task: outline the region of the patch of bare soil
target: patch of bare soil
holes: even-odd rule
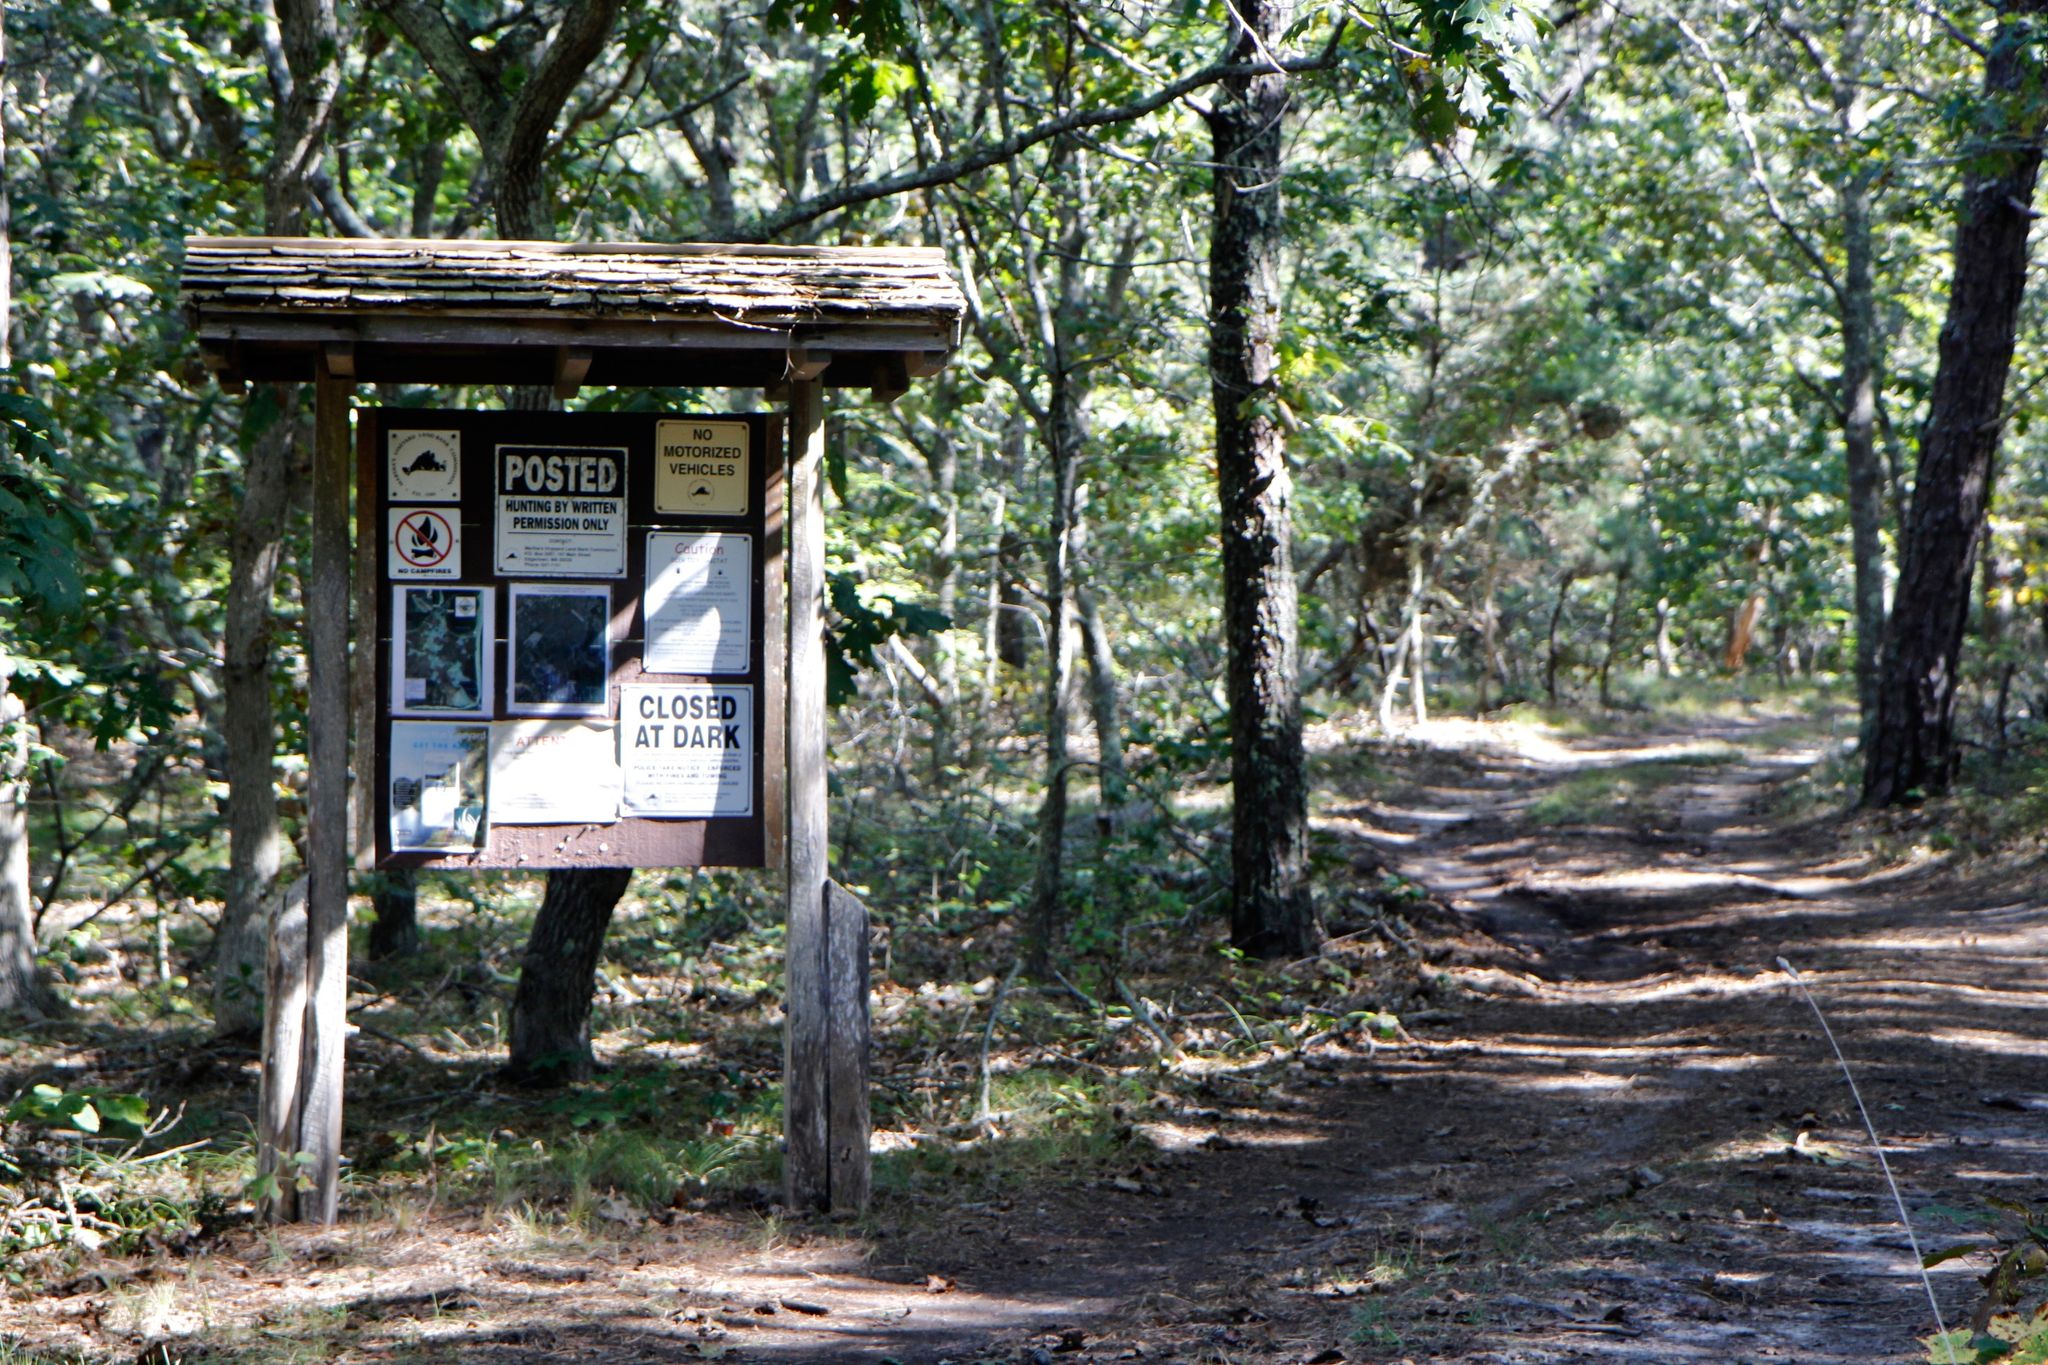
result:
[[[1324,1040],[1255,1083],[1224,1069],[1181,1091],[1195,1100],[1135,1121],[1156,1150],[1129,1168],[1076,1180],[1054,1171],[1002,1198],[907,1211],[860,1228],[680,1211],[660,1223],[599,1217],[573,1246],[561,1231],[433,1211],[319,1235],[236,1233],[202,1265],[148,1271],[173,1291],[93,1277],[0,1310],[0,1330],[41,1344],[155,1338],[141,1317],[265,1299],[281,1357],[424,1361],[861,1361],[1568,1362],[1917,1361],[1931,1326],[1911,1255],[1831,1055],[1774,960],[1794,961],[1832,1016],[1925,1238],[1958,1241],[1954,1218],[1991,1196],[2034,1197],[2043,1170],[2048,1052],[2048,906],[2039,869],[1879,858],[1856,847],[1865,827],[1835,820],[1790,824],[1769,814],[1774,786],[1818,756],[1757,729],[1726,723],[1708,732],[1509,746],[1494,732],[1444,726],[1390,760],[1392,797],[1339,803],[1319,821],[1326,839],[1428,886],[1436,901],[1415,906],[1416,948],[1457,988],[1454,1006],[1411,1014],[1403,1040]],[[1951,1326],[1968,1315],[1983,1259],[1933,1272]]]

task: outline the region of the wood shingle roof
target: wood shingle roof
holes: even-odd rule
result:
[[[210,363],[229,380],[307,378],[317,357],[345,347],[358,378],[450,383],[561,381],[565,356],[583,383],[771,384],[813,354],[827,384],[869,385],[896,392],[907,378],[934,372],[957,344],[966,302],[940,250],[924,248],[866,248],[382,239],[193,237],[186,240],[180,301]]]

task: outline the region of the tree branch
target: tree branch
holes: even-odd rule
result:
[[[1841,284],[1821,253],[1790,219],[1771,184],[1751,121],[1741,107],[1723,66],[1703,37],[1683,18],[1675,21],[1679,30],[1705,60],[1721,93],[1724,105],[1748,154],[1750,174],[1764,201],[1768,215],[1813,270],[1816,276],[1834,297],[1838,308],[1846,310],[1847,304]]]
[[[279,108],[275,147],[265,182],[267,231],[287,234],[298,229],[302,214],[302,188],[318,166],[335,101],[339,91],[338,34],[334,0],[281,0],[274,11],[279,31],[279,56],[283,61],[290,92]],[[265,48],[269,48],[269,23],[262,26]]]
[[[783,210],[754,219],[734,232],[735,241],[765,242],[790,229],[839,210],[908,192],[949,184],[973,173],[999,165],[1044,142],[1081,130],[1134,121],[1201,89],[1233,77],[1271,74],[1275,67],[1267,62],[1241,63],[1223,61],[1207,65],[1164,85],[1145,97],[1120,105],[1072,111],[941,161],[815,195]],[[1346,28],[1341,22],[1322,52],[1315,57],[1288,59],[1277,64],[1289,74],[1327,69],[1336,63],[1336,48]]]
[[[323,165],[315,168],[306,178],[306,186],[330,223],[340,232],[347,236],[361,238],[374,238],[382,236],[354,207]]]
[[[567,10],[552,40],[508,109],[500,147],[508,162],[524,158],[537,162],[543,155],[557,118],[608,38],[620,11],[622,0],[580,0]],[[516,178],[506,174],[505,182]]]
[[[487,146],[496,140],[499,124],[505,113],[505,98],[497,87],[487,60],[451,25],[439,4],[424,0],[366,0],[369,7],[389,18],[448,90],[464,120]]]

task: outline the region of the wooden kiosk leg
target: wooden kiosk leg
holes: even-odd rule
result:
[[[866,913],[858,900],[828,880],[824,531],[824,436],[821,382],[801,377],[790,384],[790,453],[786,531],[788,665],[784,689],[787,836],[784,842],[787,905],[784,1127],[786,1140],[785,1203],[794,1210],[859,1211],[865,1207],[870,1189]]]
[[[266,971],[268,994],[259,1127],[259,1172],[276,1177],[276,1192],[265,1199],[263,1213],[272,1220],[334,1221],[338,1210],[344,1037],[346,1026],[350,550],[348,417],[353,381],[336,375],[324,358],[316,379],[311,568],[307,581],[308,731],[308,860],[303,917],[299,917],[295,894],[287,894],[274,915]]]

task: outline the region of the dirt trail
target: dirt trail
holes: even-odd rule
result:
[[[1826,1046],[1774,963],[1781,954],[1804,972],[1853,1059],[1922,1233],[1936,1244],[1966,1231],[1929,1206],[1977,1209],[1986,1195],[2039,1198],[2048,1171],[2048,918],[2040,867],[1968,873],[1928,860],[1886,863],[1852,848],[1840,820],[1789,823],[1767,812],[1774,785],[1819,755],[1763,723],[1561,744],[1501,728],[1442,723],[1318,818],[1324,842],[1358,866],[1383,860],[1432,890],[1416,905],[1414,945],[1448,985],[1445,1008],[1410,1013],[1410,1039],[1382,1048],[1326,1040],[1255,1078],[1221,1067],[1176,1111],[1132,1116],[1158,1154],[1103,1180],[1059,1178],[996,1202],[920,1209],[903,1227],[793,1227],[687,1215],[673,1227],[625,1213],[618,1234],[550,1247],[545,1229],[519,1230],[456,1213],[408,1233],[393,1218],[331,1233],[288,1233],[195,1266],[160,1295],[105,1293],[92,1276],[42,1299],[31,1325],[50,1344],[193,1332],[209,1314],[258,1294],[279,1321],[328,1321],[308,1353],[347,1361],[1805,1362],[1838,1365],[1924,1360],[1927,1308],[1905,1243]],[[1981,1259],[1935,1273],[1952,1324],[1973,1302]],[[108,1315],[183,1312],[186,1327],[117,1323]]]
[[[1329,827],[1372,844],[1497,942],[1446,967],[1469,996],[1410,1047],[1307,1056],[1262,1114],[1218,1100],[1220,1140],[1161,1162],[1140,1191],[1074,1190],[963,1228],[940,1265],[986,1311],[913,1316],[857,1341],[747,1345],[759,1358],[1531,1362],[1921,1361],[1929,1315],[1906,1242],[1819,1030],[1772,963],[1792,959],[1831,1012],[1912,1207],[1981,1208],[1984,1194],[2033,1197],[2043,1172],[2048,1040],[2048,908],[2038,878],[1970,879],[1932,862],[1904,871],[1842,846],[1838,821],[1785,826],[1764,812],[1767,792],[1818,752],[1769,748],[1766,727],[1737,725],[1512,753],[1479,748],[1454,724],[1411,764],[1413,801],[1338,808]],[[1655,772],[1666,778],[1578,823],[1536,824],[1536,805],[1593,769]],[[1969,1259],[1935,1272],[1950,1324],[1966,1317],[1983,1262]],[[1964,1229],[1922,1213],[1923,1239],[1954,1242]]]

